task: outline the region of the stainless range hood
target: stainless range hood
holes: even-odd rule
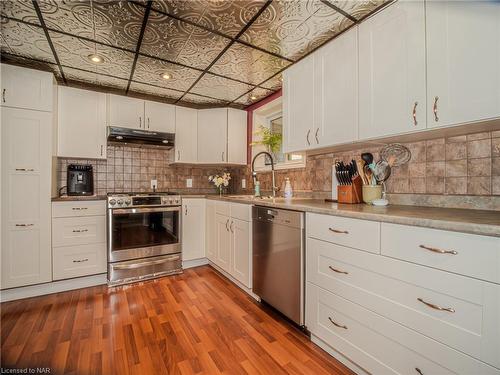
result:
[[[159,147],[169,149],[174,148],[175,134],[173,133],[167,133],[134,129],[108,126],[107,131],[107,140],[109,144],[130,144],[141,145],[147,147]]]

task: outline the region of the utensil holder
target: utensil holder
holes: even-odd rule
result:
[[[362,192],[363,202],[369,204],[374,200],[383,198],[382,197],[382,185],[363,185],[362,188]]]
[[[351,204],[362,203],[362,182],[360,177],[356,176],[352,181],[351,185],[340,185],[337,187],[338,197],[338,203],[344,203]]]

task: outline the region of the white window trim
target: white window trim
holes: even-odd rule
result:
[[[298,154],[302,155],[302,160],[298,161],[289,161],[285,156],[285,161],[278,163],[274,165],[274,169],[277,170],[292,169],[305,168],[306,164],[306,152],[296,152],[293,154]],[[281,110],[271,114],[267,116],[266,115],[265,126],[269,128],[271,127],[271,122],[275,119],[283,116],[283,111]],[[271,171],[271,165],[256,165],[255,171]],[[252,147],[252,160],[256,153],[254,147]],[[257,130],[254,127],[251,134]],[[255,122],[253,122],[253,126],[256,126]]]

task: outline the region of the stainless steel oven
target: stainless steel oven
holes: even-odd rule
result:
[[[167,193],[135,194],[109,194],[108,199],[108,283],[112,286],[182,272],[181,217],[181,200],[179,196]]]

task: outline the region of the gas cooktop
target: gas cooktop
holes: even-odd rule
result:
[[[112,209],[115,208],[135,208],[140,207],[163,206],[181,206],[181,198],[179,194],[174,192],[111,192],[107,194],[108,208]]]

